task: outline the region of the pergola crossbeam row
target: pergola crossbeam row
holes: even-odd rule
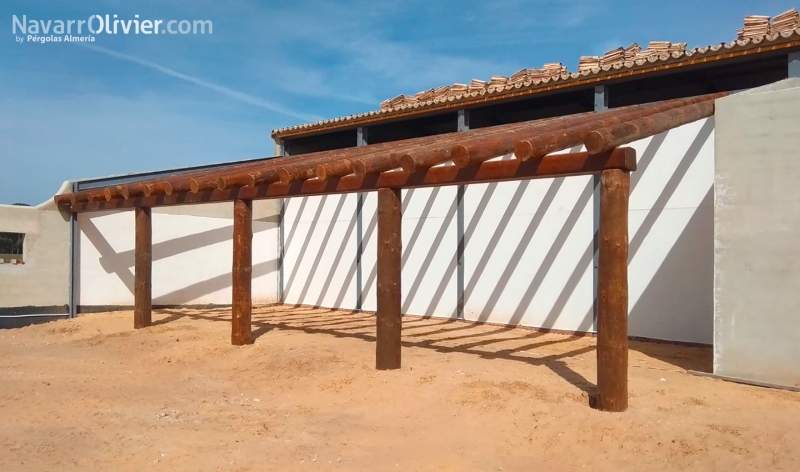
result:
[[[377,308],[376,369],[396,369],[401,367],[401,288],[402,218],[401,189],[593,174],[600,174],[599,258],[598,279],[597,408],[608,411],[625,411],[628,401],[627,368],[628,350],[627,323],[628,309],[628,207],[631,171],[636,169],[635,150],[620,146],[714,114],[714,100],[726,94],[713,95],[619,108],[602,114],[590,113],[381,144],[315,153],[267,162],[237,164],[216,169],[130,183],[112,188],[99,188],[55,196],[56,204],[75,212],[134,208],[136,228],[134,328],[151,325],[152,291],[152,207],[227,201],[233,202],[232,328],[231,341],[234,345],[252,344],[251,330],[252,236],[252,200],[257,199],[378,191]],[[588,152],[551,154],[584,143]],[[512,152],[516,155],[510,160],[491,160]],[[439,165],[451,160],[456,165]]]

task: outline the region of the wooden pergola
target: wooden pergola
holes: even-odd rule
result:
[[[237,164],[189,173],[54,196],[57,206],[75,212],[135,208],[135,254],[134,329],[151,325],[152,293],[152,236],[151,207],[233,201],[232,345],[252,344],[251,331],[252,227],[252,200],[373,191],[378,191],[377,308],[376,369],[398,369],[401,364],[401,189],[593,174],[600,173],[599,261],[597,296],[597,408],[607,411],[623,411],[627,408],[628,310],[628,206],[631,172],[636,169],[635,151],[623,145],[714,114],[714,100],[724,93],[614,109],[603,113],[594,112],[338,150],[326,151],[256,163]],[[551,154],[583,144],[587,152]],[[513,152],[514,159],[492,160]]]

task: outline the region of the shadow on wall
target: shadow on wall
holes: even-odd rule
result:
[[[357,266],[355,260],[343,260],[348,244],[356,245],[354,234],[356,223],[355,215],[341,215],[348,196],[326,196],[319,197],[316,210],[309,226],[314,231],[308,231],[304,236],[300,250],[285,284],[284,293],[290,293],[295,285],[300,269],[306,259],[313,260],[305,276],[304,282],[297,299],[308,305],[321,306],[329,290],[338,290],[331,307],[342,307],[356,272]],[[310,198],[316,197],[304,197],[297,199],[288,199],[287,208],[299,200],[299,206],[284,243],[284,254],[288,254],[290,249],[296,247],[295,239],[298,224]],[[319,226],[319,221],[328,200],[334,198],[337,202],[333,213],[325,216],[329,220],[324,228]],[[316,299],[307,299],[313,280],[318,274],[325,277]],[[348,222],[343,236],[331,243],[336,225],[343,220]],[[324,255],[335,254],[330,265],[332,269],[325,273],[321,271],[320,266]],[[336,274],[335,269],[343,264],[348,264],[348,273],[334,285]],[[312,236],[324,231],[322,240],[316,245],[313,251],[309,251]]]
[[[592,271],[596,244],[590,230],[577,248],[566,243],[577,230],[583,231],[582,214],[591,209],[597,190],[590,179],[582,189],[567,188],[565,178],[552,179],[535,207],[526,199],[533,181],[522,181],[511,191],[508,183],[487,185],[465,227],[465,259],[474,268],[465,281],[465,303],[472,306],[473,320],[488,321],[500,311],[509,324],[524,324],[541,328],[554,328],[567,313],[573,331],[591,331],[595,328],[591,288],[586,282],[586,274]],[[631,290],[629,327],[630,335],[676,341],[710,343],[713,325],[713,182],[709,182],[701,202],[685,208],[667,205],[681,186],[693,186],[697,195],[697,183],[686,177],[714,130],[714,118],[695,124],[688,132],[675,130],[652,137],[638,157],[638,170],[632,174],[631,195],[645,194],[646,208],[632,209],[629,258]],[[403,191],[403,211],[422,195],[425,200],[415,202],[415,218],[426,225],[405,222],[411,233],[405,234],[402,263],[407,274],[410,259],[416,269],[408,288],[404,287],[402,311],[427,316],[454,317],[456,290],[449,290],[456,271],[456,241],[448,240],[456,213],[456,200],[440,215],[430,216],[442,188]],[[321,292],[309,296],[310,278],[318,273],[321,252],[309,247],[312,235],[298,233],[298,218],[288,221],[286,247],[301,245],[298,258],[287,283],[287,290],[305,277],[299,303],[320,306],[330,290],[335,292],[336,307],[340,307],[356,273],[355,261],[343,261],[350,264],[346,279],[338,280],[328,272]],[[355,215],[342,214],[342,198],[325,228],[318,226],[324,204],[317,205],[309,227],[324,234],[322,247],[341,264],[348,244],[355,246]],[[543,307],[535,307],[534,299],[544,294],[553,300],[534,326],[526,318]],[[365,266],[363,293],[373,297],[377,268]],[[377,235],[375,214],[365,215],[364,247]],[[558,293],[545,293],[553,287],[544,283],[555,269],[564,273]],[[349,218],[344,237],[333,241],[331,235],[336,221]],[[500,250],[511,254],[501,270],[491,265]],[[433,263],[436,252],[454,250],[446,265]],[[531,253],[531,241],[545,236],[550,243],[537,248],[535,261]],[[671,145],[683,146],[680,156],[663,146],[672,132]],[[297,216],[306,211],[307,198],[297,199]],[[312,261],[309,274],[300,273],[300,260]],[[651,173],[663,171],[664,159],[668,159],[670,177]],[[526,270],[524,290],[512,288]],[[564,213],[557,228],[549,226],[558,211]],[[559,264],[568,251],[573,265],[565,268]],[[519,237],[508,238],[511,224],[519,230]],[[640,187],[646,174],[649,188]],[[484,245],[474,243],[478,232]],[[573,312],[578,304],[586,312]],[[661,182],[655,189],[650,182]]]
[[[80,230],[100,255],[99,262],[105,273],[116,275],[132,296],[134,289],[134,250],[116,252],[90,218],[81,221]],[[231,240],[233,230],[231,225],[182,236],[153,244],[152,249],[153,262],[166,259],[184,253],[197,250],[219,243]],[[153,304],[184,304],[198,299],[204,296],[232,286],[231,271],[217,276],[187,285],[178,289],[153,298]],[[276,272],[277,261],[275,259],[253,264],[252,273],[253,279]],[[268,230],[270,228],[254,229],[254,234]],[[197,257],[197,264],[203,264],[203,257]],[[76,292],[80,294],[80,286]],[[75,280],[81,280],[79,275]],[[174,270],[183,270],[176,267]]]

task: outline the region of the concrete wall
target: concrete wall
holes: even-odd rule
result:
[[[800,299],[798,288],[800,268],[797,252],[800,237],[800,79],[792,79],[717,101],[716,171],[715,190],[715,257],[714,374],[793,386],[800,384],[800,319],[797,315]]]
[[[593,248],[596,196],[592,176],[467,186],[464,199],[466,251],[464,261],[465,319],[576,331],[594,331],[593,302],[594,269]],[[698,121],[632,144],[638,153],[639,170],[633,174],[630,208],[630,334],[636,336],[667,340],[711,344],[713,333],[713,207],[714,119]],[[287,302],[351,309],[356,308],[356,250],[357,246],[356,195],[288,199],[285,223]],[[403,190],[402,312],[437,317],[455,317],[458,296],[456,254],[459,237],[456,222],[456,187]],[[375,310],[376,193],[367,193],[364,199],[362,281],[365,310]]]
[[[157,208],[153,210],[153,303],[157,305],[190,304],[231,304],[232,232],[232,203],[212,204]],[[80,264],[78,274],[79,280],[78,303],[84,310],[89,307],[126,306],[133,305],[134,259],[134,220],[132,211],[84,213],[78,216],[79,240],[78,250]],[[256,304],[277,302],[277,203],[273,201],[256,201],[253,206],[253,301]]]
[[[35,207],[0,205],[0,231],[25,233],[23,256],[25,261],[23,265],[0,264],[0,316],[15,316],[19,314],[34,315],[42,314],[67,313],[69,290],[70,235],[69,214],[58,211],[51,200]],[[65,182],[60,191],[68,191],[70,185]]]

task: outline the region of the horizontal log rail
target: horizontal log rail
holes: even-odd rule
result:
[[[598,154],[590,154],[586,152],[551,155],[525,161],[513,159],[509,160],[485,162],[479,165],[461,169],[454,166],[443,166],[412,173],[398,170],[369,175],[363,178],[353,175],[321,181],[316,179],[294,182],[288,186],[279,182],[253,187],[240,187],[222,190],[209,190],[197,193],[184,193],[169,195],[156,195],[126,199],[115,199],[110,201],[78,202],[70,206],[72,212],[82,212],[132,208],[139,206],[148,207],[230,201],[237,199],[262,199],[372,191],[381,188],[412,188],[494,182],[590,174],[597,173],[607,169],[617,169],[631,171],[636,169],[635,151],[631,148],[616,148],[611,151]]]
[[[708,102],[729,95],[728,91],[720,93],[685,99],[675,100],[648,105],[646,113],[638,114],[634,112],[629,113],[625,111],[621,112],[623,120],[610,120],[604,117],[595,122],[585,123],[548,133],[539,134],[519,141],[515,144],[513,150],[517,158],[524,160],[538,157],[573,147],[584,143],[588,133],[602,127],[612,126],[630,120],[635,120],[658,113],[663,113],[667,115],[674,115],[680,113],[681,108],[699,103]],[[651,135],[642,133],[630,141],[646,137]],[[615,109],[601,114],[604,115],[615,114]]]
[[[712,100],[676,109],[643,117],[592,131],[586,134],[584,142],[588,152],[594,154],[610,150],[615,147],[633,142],[646,136],[652,136],[688,123],[712,116],[714,112],[715,106]]]
[[[226,191],[256,194],[264,186],[274,189],[281,188],[277,183],[287,187],[310,181],[309,189],[332,180],[350,182],[347,177],[369,182],[373,176],[400,169],[409,174],[417,174],[451,160],[458,168],[474,167],[485,161],[513,152],[518,160],[538,159],[553,152],[584,144],[590,153],[599,153],[713,114],[713,100],[728,94],[718,93],[702,96],[619,108],[600,114],[591,112],[446,134],[319,152],[252,163],[235,164],[225,167],[181,174],[105,188],[94,188],[70,194],[56,195],[55,200],[60,207],[74,206],[80,203],[97,203],[143,197],[170,202],[202,200],[208,192]]]

